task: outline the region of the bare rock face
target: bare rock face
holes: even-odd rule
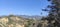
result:
[[[8,23],[9,19],[8,21],[8,18],[2,18],[1,17],[0,22],[4,23]]]
[[[26,21],[19,17],[15,16],[9,16],[11,17],[8,16],[6,17],[1,17],[0,20],[0,27],[24,27],[25,24],[24,24]]]

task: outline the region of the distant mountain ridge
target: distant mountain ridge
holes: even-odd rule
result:
[[[4,16],[0,16],[1,17],[3,17],[14,16],[25,18],[30,19],[38,19],[38,20],[42,18],[44,16],[35,15],[31,16],[27,15],[8,15],[6,16],[5,14]]]
[[[15,15],[17,16],[25,18],[34,19],[32,18],[40,19],[44,16],[34,15],[35,16],[24,15]]]

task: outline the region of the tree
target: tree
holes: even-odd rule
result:
[[[47,11],[48,10],[49,13],[47,18],[45,19],[49,19],[48,20],[50,24],[52,20],[55,20],[55,23],[53,24],[55,27],[57,27],[55,26],[60,27],[60,0],[47,0],[51,2],[51,3],[52,4],[47,6],[48,9],[45,9],[42,11]]]

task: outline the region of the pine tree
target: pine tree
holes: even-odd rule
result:
[[[42,11],[47,11],[48,10],[49,13],[47,18],[46,18],[49,22],[50,24],[52,20],[56,20],[55,21],[54,25],[53,23],[54,27],[58,26],[56,27],[60,27],[60,0],[47,0],[51,2],[51,5],[48,5],[48,9],[45,9]]]

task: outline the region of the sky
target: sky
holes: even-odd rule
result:
[[[46,6],[50,4],[49,3],[47,0],[0,0],[0,15],[7,15],[11,14],[18,15],[40,15],[42,14],[40,14],[42,11],[43,14],[42,15],[49,15],[48,14],[47,12],[44,12],[40,9],[42,9],[48,7]]]

